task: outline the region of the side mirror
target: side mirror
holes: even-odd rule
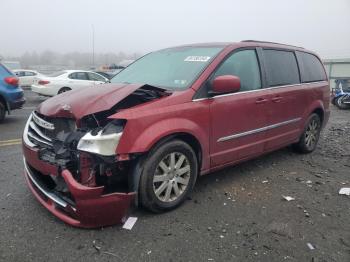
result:
[[[241,86],[239,77],[232,75],[223,75],[215,78],[212,83],[212,90],[209,95],[217,95],[222,94],[231,93],[239,91],[239,90]]]

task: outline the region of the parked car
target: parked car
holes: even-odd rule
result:
[[[95,85],[105,83],[110,80],[105,77],[92,71],[74,70],[64,70],[66,71],[61,71],[42,78],[37,78],[32,86],[32,91],[41,95],[48,96],[54,96],[71,90],[84,88]]]
[[[29,187],[38,200],[52,213],[67,223],[79,227],[93,227],[113,224],[123,221],[131,204],[137,203],[154,212],[163,212],[176,208],[189,197],[198,176],[247,160],[292,144],[295,149],[303,154],[315,151],[322,127],[328,122],[330,96],[328,79],[322,63],[317,54],[302,48],[274,43],[251,41],[229,44],[200,44],[164,49],[144,56],[116,75],[109,84],[94,88],[74,91],[46,100],[29,117],[23,136],[25,174]]]
[[[25,102],[23,91],[18,85],[18,79],[14,73],[10,70],[0,63],[0,123],[5,119],[6,113],[10,114],[11,110],[17,109],[22,107]]]
[[[45,76],[34,70],[29,70],[19,69],[17,70],[13,70],[13,71],[19,79],[19,85],[22,86],[31,86],[37,78],[42,78]]]

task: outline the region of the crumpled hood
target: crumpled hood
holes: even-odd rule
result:
[[[84,88],[77,90],[73,90],[51,98],[46,100],[38,106],[37,111],[41,114],[54,117],[72,117],[76,119],[80,119],[85,116],[94,113],[100,112],[111,108],[126,97],[145,84],[102,84],[100,85],[96,85],[88,88]]]

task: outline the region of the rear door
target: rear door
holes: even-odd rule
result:
[[[87,72],[73,72],[75,73],[71,73],[68,77],[69,79],[68,83],[69,83],[68,87],[69,87],[72,89],[79,89],[85,87],[92,86],[94,85],[94,81],[91,81],[88,76]]]
[[[306,102],[302,86],[300,83],[300,75],[295,52],[289,50],[263,49],[264,64],[266,73],[267,84],[270,91],[268,107],[268,127],[266,131],[266,141],[265,150],[269,151],[283,146],[295,141],[298,137],[300,132],[300,123]]]
[[[257,53],[255,49],[245,49],[236,51],[227,58],[218,68],[210,80],[211,81],[216,77],[222,75],[234,75],[239,77],[241,81],[241,88],[239,92],[235,93],[215,96],[211,101],[210,106],[211,128],[210,142],[211,168],[233,163],[246,158],[261,154],[264,147],[264,133],[262,129],[267,125],[267,117],[266,110],[267,108],[269,91],[262,89],[261,73]]]

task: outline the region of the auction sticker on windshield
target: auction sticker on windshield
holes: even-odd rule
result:
[[[210,57],[208,56],[190,56],[186,57],[184,61],[191,62],[205,62],[209,61]]]

